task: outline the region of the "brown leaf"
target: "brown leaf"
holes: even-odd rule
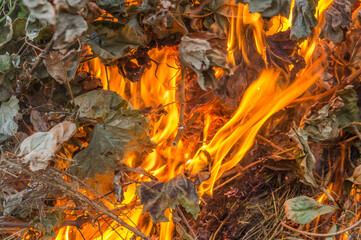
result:
[[[335,0],[326,10],[324,13],[326,19],[326,23],[322,29],[320,35],[321,38],[325,37],[330,40],[331,40],[335,43],[339,43],[343,40],[345,32],[350,26],[351,20],[351,12],[353,8],[353,1],[347,0]]]
[[[186,66],[196,72],[198,82],[202,89],[206,91],[209,89],[217,89],[218,87],[213,67],[217,67],[222,68],[227,72],[231,73],[231,69],[227,66],[227,62],[226,41],[225,37],[220,35],[208,32],[199,32],[195,33],[191,33],[186,36],[182,37],[182,41],[179,47],[179,54],[181,62]]]
[[[30,116],[30,120],[33,126],[35,131],[38,132],[46,132],[48,129],[48,125],[43,119],[40,113],[41,112],[39,112],[35,110],[31,110]]]
[[[290,72],[292,77],[296,75],[301,68],[302,70],[305,66],[305,62],[303,58],[298,54],[298,46],[295,41],[290,39],[290,30],[282,32],[279,32],[273,35],[267,37],[267,40],[269,48],[267,48],[267,58],[270,64],[274,64],[279,68],[286,72]],[[289,70],[291,65],[294,65],[291,71]]]
[[[65,67],[61,59],[61,55],[60,53],[56,51],[53,51],[46,55],[46,56],[43,61],[45,66],[46,66],[48,72],[58,83],[63,84],[67,81],[67,72]]]

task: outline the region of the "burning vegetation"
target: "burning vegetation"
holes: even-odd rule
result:
[[[1,5],[0,26],[0,235],[2,239],[54,239],[58,240],[127,239],[199,239],[358,239],[361,234],[360,198],[361,172],[361,130],[360,113],[361,83],[361,3],[356,0],[241,0],[232,1],[214,0],[184,1],[74,0],[2,0]]]

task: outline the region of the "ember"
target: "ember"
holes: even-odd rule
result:
[[[361,225],[359,203],[361,131],[359,108],[361,64],[360,58],[361,4],[355,0],[308,0],[164,1],[36,1],[22,0],[20,5],[15,1],[3,1],[0,26],[4,33],[0,40],[0,138],[1,148],[0,234],[3,239],[170,239],[270,239],[297,238],[358,239]]]

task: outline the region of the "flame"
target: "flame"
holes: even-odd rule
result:
[[[234,59],[233,52],[236,48],[240,49],[243,57],[247,64],[251,64],[248,54],[249,52],[250,42],[254,42],[257,51],[262,57],[266,61],[266,55],[265,51],[266,47],[265,38],[263,32],[263,19],[259,13],[250,13],[247,5],[242,4],[238,4],[236,9],[238,10],[236,12],[234,9],[232,15],[235,16],[231,18],[230,27],[228,36],[227,49],[230,53],[229,59],[234,65]],[[247,39],[247,34],[250,30],[252,33],[253,39]]]
[[[187,167],[195,174],[206,165],[210,164],[211,168],[211,178],[201,184],[201,194],[205,192],[212,194],[213,186],[215,182],[223,173],[236,165],[243,157],[253,144],[256,134],[266,120],[278,111],[285,107],[296,98],[306,91],[318,78],[315,67],[305,72],[293,83],[288,87],[282,89],[278,83],[278,79],[279,73],[273,70],[264,70],[257,81],[252,84],[247,90],[244,95],[240,105],[231,120],[220,129],[208,145],[203,146],[197,153]],[[239,145],[235,155],[227,159],[225,157],[235,145],[237,142]],[[209,154],[203,154],[206,150]],[[211,159],[207,159],[210,154]]]
[[[212,190],[216,180],[226,171],[230,169],[240,162],[248,150],[252,147],[256,134],[262,126],[273,114],[282,109],[302,94],[319,78],[321,58],[312,63],[311,56],[318,40],[318,33],[314,35],[301,44],[300,54],[306,59],[307,65],[306,70],[300,72],[295,80],[287,79],[292,83],[287,86],[279,84],[280,71],[276,69],[264,69],[257,80],[246,91],[238,108],[234,113],[231,119],[215,133],[213,125],[220,117],[210,114],[211,107],[204,112],[204,130],[201,147],[195,142],[180,140],[177,147],[171,146],[178,129],[179,111],[176,96],[176,85],[180,78],[180,68],[177,61],[178,55],[177,49],[173,47],[165,47],[161,50],[151,49],[148,54],[152,60],[150,68],[145,70],[140,82],[131,82],[123,77],[116,66],[106,66],[97,58],[91,60],[83,66],[83,70],[91,73],[100,78],[105,89],[115,91],[132,104],[137,109],[151,108],[155,110],[161,107],[168,113],[161,116],[149,116],[152,127],[150,133],[152,140],[157,143],[157,148],[144,159],[140,164],[134,155],[128,154],[123,162],[131,167],[141,167],[162,181],[167,181],[186,170],[195,175],[206,168],[212,174],[207,181],[203,182],[199,189],[200,196],[205,193],[212,194]],[[251,64],[249,43],[254,42],[254,50],[260,54],[266,63],[266,35],[286,30],[291,26],[292,10],[289,19],[277,16],[271,19],[273,25],[266,33],[264,29],[264,21],[259,13],[253,14],[249,12],[248,5],[238,4],[233,13],[234,17],[230,18],[230,27],[228,33],[227,49],[229,53],[228,60],[236,66],[233,54],[238,50],[247,64]],[[103,232],[103,237],[93,235],[96,230],[89,224],[85,226],[82,231],[86,239],[129,239],[132,234],[125,229],[110,221],[99,221],[99,228]],[[123,218],[128,224],[139,226],[146,235],[150,234],[153,224],[147,215],[142,215],[142,208],[133,206],[125,213],[129,218]],[[66,227],[59,230],[56,240],[69,239],[83,239],[76,227]],[[174,229],[174,224],[171,220],[172,215],[169,211],[170,222],[160,224],[160,240],[170,240]],[[122,206],[131,204],[135,198],[136,184],[130,184],[125,191],[125,199]],[[317,10],[317,14],[322,19],[322,13],[332,1],[328,0],[320,0]],[[223,71],[217,71],[217,75],[221,75]],[[116,208],[121,206],[112,206],[108,207]],[[321,25],[321,20],[318,28],[318,32]],[[132,3],[138,1],[126,1]]]

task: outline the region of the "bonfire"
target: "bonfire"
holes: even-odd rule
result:
[[[0,239],[106,240],[127,239],[167,240],[296,239],[359,239],[361,234],[360,200],[361,172],[361,83],[361,2],[356,0],[189,0],[181,1],[159,0],[76,0],[2,0],[0,7]]]

